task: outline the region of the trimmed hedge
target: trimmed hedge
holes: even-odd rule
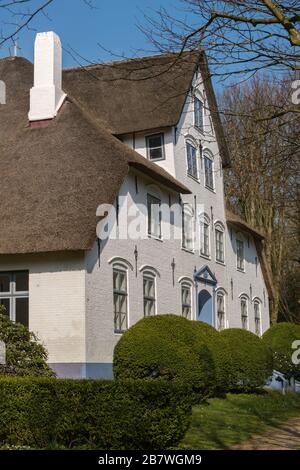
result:
[[[178,444],[189,426],[191,413],[190,391],[184,384],[168,383],[162,380],[152,381],[106,381],[84,380],[61,380],[41,378],[0,378],[0,442],[4,445],[28,446],[36,449],[57,446],[72,448],[131,450],[162,450]]]
[[[289,379],[293,377],[300,379],[300,366],[292,362],[292,356],[295,351],[292,347],[293,342],[296,340],[300,340],[300,325],[284,322],[283,323],[279,323],[272,326],[265,332],[262,338],[264,344],[271,349],[274,363],[274,369],[284,374]]]
[[[264,386],[272,374],[273,366],[272,356],[269,349],[265,345],[261,339],[249,331],[236,328],[222,330],[220,334],[225,340],[230,351],[231,357],[231,375],[229,379],[229,390],[234,391],[243,391],[248,392]]]
[[[190,323],[194,336],[194,344],[191,346],[196,350],[204,344],[205,344],[211,352],[214,366],[215,376],[214,387],[210,387],[211,395],[216,396],[225,394],[230,387],[230,378],[232,375],[232,362],[230,349],[225,338],[212,326],[206,323],[198,321],[191,321]]]
[[[115,348],[114,353],[113,371],[115,379],[145,379],[161,377],[169,381],[180,381],[191,385],[193,393],[193,401],[198,402],[202,399],[211,395],[215,385],[215,367],[212,354],[205,342],[197,341],[196,348],[195,332],[191,321],[176,315],[157,315],[159,316],[148,317],[141,320],[124,333]]]

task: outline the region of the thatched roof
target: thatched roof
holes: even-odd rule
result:
[[[131,166],[151,176],[172,190],[183,193],[189,193],[188,189],[157,165],[150,162],[123,144],[102,127],[87,113],[71,100],[66,101],[57,117],[46,127],[34,129],[28,126],[29,93],[33,80],[33,65],[28,61],[21,58],[0,59],[0,78],[7,84],[7,104],[0,107],[0,197],[1,201],[0,254],[28,253],[67,250],[83,250],[91,248],[96,236],[96,210],[99,204],[113,202]]]
[[[219,147],[224,166],[229,165],[229,155],[219,114],[216,100],[205,55],[203,52],[193,52],[180,55],[170,54],[95,65],[79,68],[65,70],[63,74],[63,87],[66,92],[78,101],[83,108],[89,111],[96,120],[114,135],[119,135],[163,127],[176,126],[180,118],[188,93],[191,88],[193,77],[197,67],[200,69]]]

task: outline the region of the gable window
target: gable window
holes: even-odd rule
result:
[[[216,260],[219,262],[224,263],[224,233],[219,226],[215,229],[215,233],[216,251]]]
[[[217,295],[217,328],[219,331],[224,329],[225,327],[225,295],[221,292],[220,291]]]
[[[150,316],[155,315],[156,311],[156,280],[155,276],[150,273],[145,273],[143,276],[143,288],[144,310],[144,316]]]
[[[259,300],[255,300],[254,303],[254,312],[255,330],[255,334],[259,336],[261,336],[261,306]]]
[[[210,222],[208,217],[204,215],[203,221],[202,219],[200,227],[201,235],[201,240],[200,253],[206,257],[210,257]]]
[[[241,298],[241,318],[241,322],[242,328],[247,330],[248,328],[248,312],[247,299],[245,298]]]
[[[114,329],[115,333],[122,333],[127,330],[128,326],[128,297],[127,274],[127,269],[120,267],[113,267],[113,284],[114,306]]]
[[[156,161],[165,159],[164,140],[164,135],[163,133],[160,133],[156,134],[150,135],[146,137],[147,151],[147,156],[149,160]]]
[[[241,240],[237,239],[236,241],[237,259],[237,269],[243,271],[244,271],[244,242]]]
[[[203,103],[199,98],[195,97],[194,100],[194,123],[195,127],[196,127],[202,131],[203,131],[204,127],[203,111],[204,109]]]
[[[188,175],[193,177],[197,179],[198,178],[197,159],[197,151],[195,147],[189,142],[186,143],[187,161],[187,171]]]
[[[22,324],[27,327],[29,326],[29,275],[28,271],[12,272],[0,273],[0,305],[4,306],[7,314],[11,320]]]
[[[182,310],[182,316],[188,319],[191,319],[192,313],[192,289],[190,285],[185,283],[181,285],[181,290]]]
[[[161,200],[149,194],[147,194],[147,198],[148,220],[148,233],[149,235],[157,238],[161,238]]]
[[[213,168],[213,161],[211,157],[209,155],[205,154],[204,156],[204,160],[205,178],[205,186],[208,188],[213,190],[214,188]]]
[[[193,215],[193,211],[191,207],[187,204],[183,204],[182,217],[182,247],[188,250],[192,251],[194,246],[193,241],[194,237],[194,233],[193,226],[194,228]]]

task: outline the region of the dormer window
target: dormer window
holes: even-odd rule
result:
[[[203,114],[204,108],[203,103],[199,98],[195,97],[194,100],[194,124],[199,130],[203,131],[204,127],[204,121]]]
[[[147,153],[147,158],[152,161],[156,161],[163,160],[165,159],[164,140],[164,134],[162,133],[156,133],[158,134],[153,134],[146,137]]]

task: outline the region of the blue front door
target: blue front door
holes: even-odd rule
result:
[[[213,306],[212,295],[205,289],[203,289],[199,292],[198,297],[198,320],[213,325]]]

